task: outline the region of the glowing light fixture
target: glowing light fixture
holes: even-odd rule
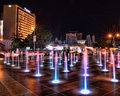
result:
[[[110,38],[113,36],[110,34],[107,36]]]

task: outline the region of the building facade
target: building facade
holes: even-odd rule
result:
[[[69,31],[69,33],[66,33],[66,41],[69,45],[70,44],[78,43],[78,39],[79,41],[82,40],[82,33],[81,33],[77,31]]]
[[[0,20],[0,41],[4,40],[3,39],[3,20]]]
[[[29,35],[27,34],[31,34],[34,30],[32,29],[35,28],[36,19],[35,14],[31,13],[28,9],[24,8],[19,7],[21,6],[15,5],[4,5],[3,12],[4,27],[3,30],[4,34],[3,35],[4,39],[11,40],[13,36],[13,35],[17,35],[23,39],[24,39]]]
[[[66,33],[66,41],[68,44],[72,44],[77,42],[77,37],[76,33]]]

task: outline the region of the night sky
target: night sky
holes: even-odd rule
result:
[[[60,40],[60,38],[65,39],[65,33],[69,31],[70,30],[77,30],[83,33],[84,37],[88,34],[95,34],[97,39],[98,38],[101,36],[105,36],[106,33],[107,35],[106,29],[110,28],[112,25],[117,24],[118,26],[120,19],[120,1],[110,0],[69,0],[0,0],[0,13],[2,13],[2,10],[3,4],[17,4],[22,7],[26,7],[34,13],[36,14],[36,19],[37,25],[41,27],[41,28],[45,28],[51,30],[51,31],[54,35],[54,37],[58,37]]]

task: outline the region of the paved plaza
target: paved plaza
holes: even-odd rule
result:
[[[83,86],[83,81],[84,79],[82,75],[83,74],[82,67],[82,63],[81,58],[83,57],[80,57],[79,62],[74,65],[74,67],[70,68],[69,66],[69,71],[71,72],[65,73],[63,71],[63,65],[58,67],[59,74],[60,84],[55,84],[51,83],[52,79],[53,81],[54,71],[55,70],[49,69],[49,60],[47,59],[45,59],[44,66],[40,70],[42,74],[42,76],[38,78],[34,77],[34,75],[36,68],[36,62],[34,65],[33,60],[29,60],[29,69],[32,71],[28,73],[23,72],[23,71],[25,67],[25,60],[24,63],[20,61],[21,69],[16,69],[3,63],[3,60],[0,61],[0,96],[85,96],[79,93]],[[88,87],[91,92],[92,93],[88,95],[91,96],[120,96],[120,83],[114,83],[110,81],[112,78],[113,77],[112,72],[112,65],[108,63],[107,64],[109,71],[110,72],[104,72],[102,71],[103,67],[98,67],[98,64],[96,63],[96,59],[94,56],[90,55],[89,58],[89,67],[88,72],[89,70],[89,75],[87,80],[88,82]],[[119,79],[120,81],[120,69],[116,69],[116,73],[117,79]]]

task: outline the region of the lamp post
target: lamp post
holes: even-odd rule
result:
[[[33,47],[35,53],[35,46],[36,40],[35,29],[36,28],[32,27],[31,28],[34,32],[33,39],[34,49]]]
[[[120,34],[118,33],[114,34],[108,34],[108,37],[113,39],[112,40],[113,47],[116,47],[115,38],[118,37],[116,38],[120,37]]]

